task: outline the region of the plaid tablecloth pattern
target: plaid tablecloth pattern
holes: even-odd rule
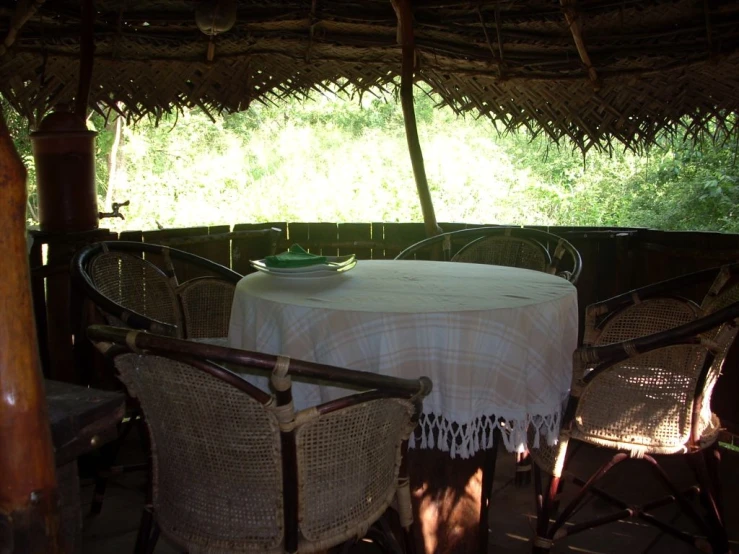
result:
[[[433,391],[424,403],[420,438],[413,447],[440,449],[464,458],[492,445],[494,428],[501,429],[507,450],[523,451],[528,427],[534,426],[535,447],[541,437],[551,441],[557,435],[562,404],[570,386],[572,353],[577,341],[577,289],[564,279],[524,269],[464,263],[374,260],[360,261],[353,270],[334,276],[315,278],[278,277],[254,273],[241,280],[235,293],[229,336],[230,346],[407,378],[425,375],[433,380]],[[347,394],[345,389],[297,382],[294,387],[295,408],[300,409]]]

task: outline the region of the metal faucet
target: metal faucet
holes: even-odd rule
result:
[[[119,208],[127,206],[131,203],[129,200],[120,203],[116,202],[112,202],[112,212],[98,212],[98,219],[109,218],[114,218],[118,217],[122,219],[125,219],[124,215],[118,211],[121,209]]]

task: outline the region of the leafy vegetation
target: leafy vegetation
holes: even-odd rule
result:
[[[93,116],[88,125],[99,132],[97,175],[101,210],[109,210],[111,201],[131,200],[124,212],[126,220],[106,220],[105,225],[120,230],[269,221],[422,221],[407,147],[401,108],[396,99],[383,95],[349,99],[328,94],[309,100],[289,99],[277,106],[254,104],[248,111],[212,119],[197,109],[169,115],[157,123],[145,119],[135,124]],[[570,144],[554,145],[543,137],[533,137],[524,130],[500,136],[487,119],[459,118],[448,108],[435,108],[435,98],[418,88],[416,100],[417,119],[431,192],[439,221],[549,225],[636,226],[672,230],[710,230],[739,232],[737,138],[716,133],[719,140],[702,140],[695,144],[674,135],[663,135],[646,156],[627,151],[591,152],[585,157]],[[4,113],[29,172],[29,224],[38,219],[28,125],[4,103]]]

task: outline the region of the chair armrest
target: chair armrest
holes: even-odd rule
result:
[[[739,318],[739,301],[727,307],[695,320],[677,327],[627,341],[600,346],[587,346],[577,349],[574,354],[574,366],[587,364],[591,366],[600,362],[615,362],[657,348],[682,343],[694,343],[701,342],[699,335],[722,324]]]
[[[585,329],[583,344],[593,344],[596,337],[597,328],[606,316],[618,310],[650,298],[661,296],[681,298],[676,292],[685,287],[705,283],[709,283],[722,273],[731,274],[739,272],[739,262],[719,267],[715,267],[657,282],[612,297],[588,306],[585,311]]]

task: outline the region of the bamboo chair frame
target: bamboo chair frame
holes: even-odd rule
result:
[[[563,419],[559,442],[555,447],[533,450],[537,521],[533,552],[539,553],[549,552],[555,541],[579,532],[615,521],[635,517],[681,540],[716,553],[728,552],[729,548],[722,511],[718,467],[720,456],[717,443],[720,421],[710,410],[710,396],[727,352],[735,340],[739,321],[739,263],[678,277],[612,298],[589,307],[587,311],[586,344],[575,352],[571,393]],[[592,434],[587,427],[589,405],[595,403],[592,412],[597,412],[597,391],[592,402],[590,393],[603,383],[610,384],[610,394],[616,395],[617,382],[606,381],[611,375],[637,379],[641,361],[653,372],[663,363],[674,363],[676,359],[692,360],[695,371],[692,392],[687,391],[686,438],[664,442],[644,429],[645,439],[605,437]],[[670,493],[666,496],[637,507],[629,505],[597,487],[598,481],[612,469],[630,458],[643,459]],[[607,344],[601,343],[610,325],[649,302],[660,308],[666,303],[676,310],[682,305],[687,322],[672,328],[664,319],[660,321],[664,328],[650,334]],[[586,480],[572,478],[581,489],[550,525],[550,519],[559,512],[559,497],[570,456],[569,447],[578,442],[614,450],[613,457]],[[696,476],[699,486],[680,492],[654,458],[654,455],[685,455]],[[650,511],[675,501],[708,540],[697,537],[658,519]],[[616,508],[616,512],[593,520],[564,527],[588,494],[597,496]],[[714,280],[701,306],[672,294],[675,290],[707,281]],[[696,493],[700,498],[704,511],[703,517],[689,501]],[[543,489],[542,471],[552,474],[548,487]]]
[[[431,381],[424,377],[414,380],[402,379],[203,343],[175,339],[134,330],[97,325],[88,327],[87,335],[98,349],[115,362],[126,385],[133,389],[140,387],[140,382],[130,378],[120,361],[122,356],[151,356],[185,366],[215,382],[225,383],[263,407],[265,413],[273,416],[277,425],[274,437],[281,462],[281,539],[268,547],[251,544],[247,541],[226,541],[233,549],[223,550],[217,537],[196,535],[188,542],[187,531],[159,525],[157,507],[157,477],[169,463],[168,471],[185,471],[184,467],[174,467],[175,462],[158,458],[156,447],[152,449],[153,465],[155,469],[152,506],[144,512],[137,542],[137,552],[152,552],[161,531],[177,544],[191,552],[244,552],[256,550],[267,552],[311,552],[328,548],[349,540],[361,538],[395,499],[407,546],[412,549],[412,540],[409,534],[412,518],[409,484],[405,459],[409,436],[417,422],[423,399],[431,390]],[[395,438],[388,431],[386,440],[397,440],[394,482],[391,498],[369,498],[365,501],[374,505],[372,520],[356,522],[352,525],[330,530],[330,537],[313,540],[308,536],[310,498],[305,497],[305,491],[310,490],[311,478],[303,466],[310,458],[301,439],[309,426],[328,417],[341,417],[344,412],[376,401],[385,402],[400,402],[405,406],[407,421],[400,422],[402,433]],[[351,387],[363,391],[298,412],[293,409],[291,383],[293,377],[329,381],[334,385]],[[269,377],[274,393],[269,393],[251,384],[234,372],[233,368],[246,368]],[[154,444],[161,439],[152,423],[151,417],[147,417]],[[170,366],[155,366],[135,371],[170,371]],[[142,397],[143,410],[147,412],[147,404]],[[176,502],[187,502],[188,498],[177,498]],[[211,404],[214,411],[224,408]],[[251,463],[246,458],[239,463]]]
[[[532,269],[560,276],[575,284],[582,270],[582,259],[576,248],[567,240],[545,231],[518,227],[478,227],[443,233],[420,241],[405,249],[396,256],[395,260],[416,259],[437,259],[448,261],[483,263]]]

